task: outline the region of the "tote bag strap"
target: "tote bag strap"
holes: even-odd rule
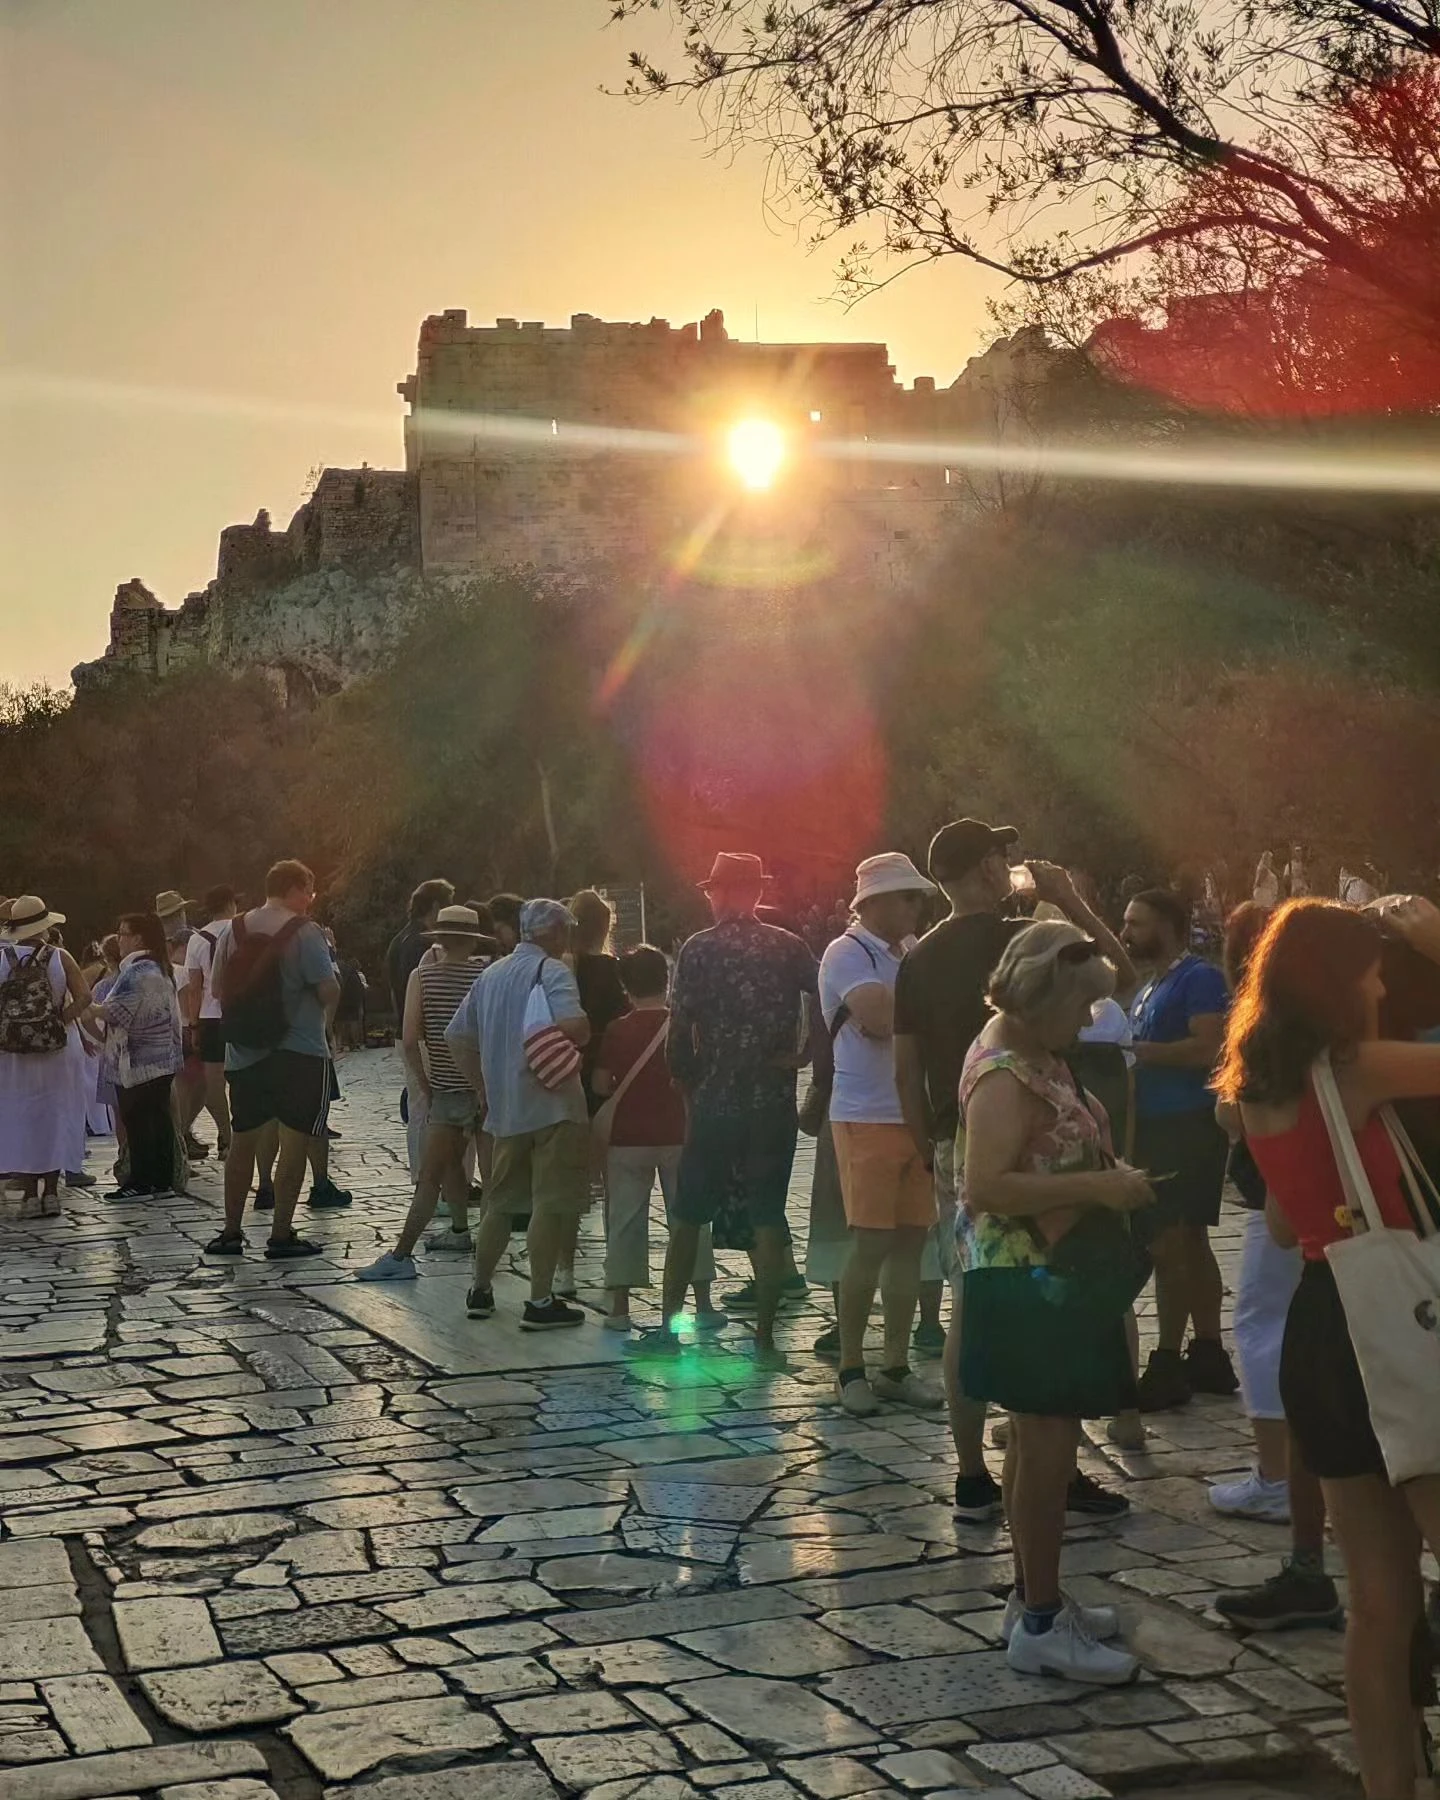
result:
[[[659,1029],[655,1033],[642,1052],[623,1077],[610,1098],[613,1110],[618,1110],[619,1105],[632,1085],[659,1049],[667,1033],[669,1021],[667,1014]]]
[[[1312,1065],[1311,1078],[1352,1219],[1363,1218],[1367,1230],[1381,1232],[1386,1229],[1341,1099],[1330,1058],[1327,1051]]]
[[[1440,1235],[1440,1194],[1416,1149],[1406,1127],[1392,1106],[1381,1108],[1381,1117],[1397,1152],[1419,1235],[1424,1238]]]

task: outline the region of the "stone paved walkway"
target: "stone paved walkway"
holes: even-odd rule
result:
[[[1102,1692],[1012,1674],[996,1642],[1008,1569],[1004,1528],[957,1525],[947,1504],[954,1466],[942,1422],[897,1410],[861,1423],[834,1410],[829,1371],[807,1354],[822,1317],[813,1307],[789,1319],[793,1371],[775,1377],[752,1367],[743,1328],[675,1365],[627,1365],[599,1327],[534,1337],[514,1329],[521,1288],[513,1273],[496,1284],[502,1315],[482,1324],[463,1320],[464,1271],[434,1257],[417,1283],[373,1290],[348,1279],[392,1235],[408,1199],[393,1053],[364,1053],[345,1062],[334,1171],[356,1196],[351,1214],[301,1217],[327,1254],[306,1266],[205,1265],[198,1251],[217,1223],[219,1173],[205,1166],[190,1198],[151,1208],[71,1193],[61,1220],[0,1222],[0,1800],[86,1800],[160,1792],[166,1800],[257,1800],[357,1790],[374,1800],[542,1800],[560,1789],[602,1800],[789,1800],[972,1792],[1062,1800],[1175,1783],[1192,1794],[1350,1793],[1336,1634],[1236,1638],[1206,1609],[1216,1585],[1269,1574],[1287,1534],[1210,1513],[1203,1478],[1247,1463],[1238,1405],[1203,1401],[1158,1422],[1146,1456],[1087,1448],[1086,1467],[1129,1490],[1129,1518],[1073,1531],[1066,1563],[1081,1598],[1116,1602],[1146,1674],[1131,1690]],[[802,1239],[809,1160],[798,1170],[792,1213]],[[586,1237],[581,1286],[599,1277],[598,1242]],[[97,1142],[90,1167],[104,1172],[112,1148]]]

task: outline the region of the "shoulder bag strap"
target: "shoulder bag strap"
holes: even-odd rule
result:
[[[1392,1106],[1388,1105],[1381,1109],[1381,1116],[1398,1155],[1418,1233],[1423,1238],[1440,1235],[1440,1193],[1418,1153],[1406,1127]]]
[[[851,1013],[847,1003],[843,999],[839,1005],[829,1027],[829,1034],[832,1044],[837,1040],[840,1032],[851,1017]],[[841,937],[857,944],[865,951],[873,969],[878,970],[878,961],[867,943],[847,931]]]
[[[634,1082],[658,1050],[668,1031],[669,1019],[667,1015],[640,1055],[627,1071],[608,1100],[617,1111],[620,1103]]]
[[[1363,1218],[1366,1229],[1382,1233],[1387,1228],[1379,1209],[1339,1092],[1330,1057],[1327,1051],[1312,1066],[1311,1077],[1346,1199],[1352,1215],[1352,1224]]]

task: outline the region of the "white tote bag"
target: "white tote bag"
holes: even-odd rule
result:
[[[1400,1121],[1388,1106],[1381,1115],[1401,1160],[1418,1231],[1399,1230],[1385,1224],[1356,1144],[1327,1054],[1315,1064],[1311,1074],[1357,1234],[1326,1247],[1326,1256],[1335,1278],[1370,1407],[1371,1421],[1392,1485],[1423,1475],[1440,1474],[1440,1236],[1430,1202],[1431,1184]]]

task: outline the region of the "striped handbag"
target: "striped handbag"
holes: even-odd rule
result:
[[[541,958],[527,1003],[522,1028],[524,1054],[527,1065],[538,1082],[549,1091],[557,1090],[580,1074],[581,1052],[577,1045],[555,1024],[548,997],[542,984],[543,969],[548,958]]]

